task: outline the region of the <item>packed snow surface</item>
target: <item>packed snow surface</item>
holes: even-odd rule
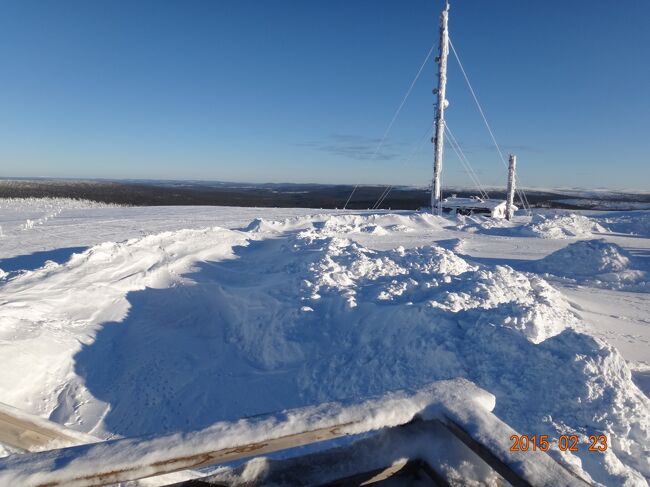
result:
[[[646,485],[650,472],[650,401],[636,385],[626,360],[582,314],[581,308],[562,293],[568,279],[585,286],[609,276],[644,270],[644,239],[621,237],[611,215],[563,219],[562,215],[513,222],[459,221],[423,214],[314,213],[307,210],[205,209],[72,208],[45,222],[39,232],[15,228],[1,239],[0,267],[10,270],[0,282],[0,348],[4,366],[0,371],[0,401],[103,438],[193,430],[220,421],[335,400],[355,400],[397,389],[418,387],[436,380],[467,378],[496,397],[495,414],[522,434],[578,434],[585,441],[589,434],[608,434],[611,447],[605,452],[551,453],[588,478],[603,485]],[[19,254],[26,235],[32,235],[32,257]],[[74,249],[65,258],[45,259],[60,248]],[[648,352],[648,343],[640,339],[630,354]],[[647,292],[640,288],[635,306],[647,306]],[[621,215],[621,226],[647,214]],[[594,241],[594,233],[619,233]],[[639,316],[634,327],[650,326]],[[529,264],[507,258],[514,253]],[[57,218],[70,216],[57,226]]]

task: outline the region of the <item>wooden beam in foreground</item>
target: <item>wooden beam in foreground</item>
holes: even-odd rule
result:
[[[38,451],[50,448],[59,448],[102,441],[90,435],[72,430],[53,422],[25,412],[10,406],[0,403],[0,443],[26,451]]]
[[[134,480],[141,478],[207,466],[274,452],[336,438],[348,435],[343,428],[354,426],[353,422],[332,427],[323,428],[266,440],[261,442],[247,444],[235,447],[201,453],[184,457],[178,457],[160,461],[155,461],[132,468],[118,470],[114,470],[110,464],[96,465],[96,471],[89,475],[83,475],[63,476],[57,479],[55,475],[50,476],[46,481],[29,484],[35,487],[49,487],[62,486],[79,487],[103,485]],[[77,450],[81,453],[85,446],[64,449],[69,451]],[[25,453],[24,457],[33,456]]]
[[[491,413],[494,406],[494,397],[464,379],[434,382],[417,392],[388,393],[380,398],[349,406],[331,403],[283,412],[280,416],[272,415],[244,419],[229,423],[220,422],[201,430],[189,433],[174,433],[157,437],[129,438],[36,453],[18,454],[0,459],[0,484],[28,487],[51,487],[60,486],[81,487],[124,482],[253,457],[323,441],[376,430],[395,430],[408,423],[419,430],[426,421],[444,421],[446,429],[489,465],[516,485],[559,485],[582,487],[587,483],[569,474],[564,467],[543,452],[523,452],[515,456],[508,451],[510,435],[516,432]],[[44,438],[50,433],[34,432]],[[409,455],[419,456],[417,451],[409,451]],[[485,440],[480,445],[476,438]]]

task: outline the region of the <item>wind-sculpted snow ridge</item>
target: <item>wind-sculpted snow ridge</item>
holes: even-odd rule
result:
[[[375,224],[375,235],[428,225],[444,225],[437,217],[414,215],[320,215],[313,218],[298,217],[280,222],[255,221],[243,232],[216,229],[170,232],[124,242],[102,244],[74,257],[64,265],[48,267],[16,277],[0,287],[2,367],[0,371],[0,391],[7,402],[95,434],[132,436],[202,428],[214,422],[335,400],[356,400],[398,389],[419,387],[434,381],[465,377],[496,396],[495,413],[523,435],[579,434],[583,448],[577,454],[552,452],[579,472],[604,485],[645,485],[650,473],[650,400],[633,384],[627,364],[612,346],[587,334],[565,298],[540,277],[503,266],[477,265],[448,250],[434,245],[408,249],[374,250],[351,239]],[[599,455],[586,450],[588,434],[608,434],[611,449]]]
[[[355,234],[384,235],[403,232],[408,233],[425,228],[437,230],[449,225],[449,221],[443,218],[426,213],[416,213],[400,214],[389,213],[385,214],[372,214],[366,215],[352,214],[334,215],[328,214],[294,217],[279,221],[270,221],[257,218],[243,230],[254,232],[282,232],[311,229],[318,230],[320,235]]]
[[[582,284],[631,291],[645,291],[650,292],[650,273],[644,270],[634,268],[633,263],[634,258],[626,251],[619,246],[601,239],[576,242],[547,256],[536,263],[535,267],[538,272],[546,273],[565,278]]]
[[[0,388],[2,401],[37,414],[43,414],[55,420],[73,421],[82,419],[75,409],[86,400],[87,395],[73,372],[73,357],[83,343],[91,343],[102,322],[123,320],[130,310],[127,293],[148,288],[166,288],[183,282],[182,274],[190,271],[197,262],[212,259],[231,258],[233,245],[246,243],[246,239],[238,232],[217,228],[201,230],[184,230],[153,235],[120,243],[106,242],[79,254],[74,254],[67,263],[61,265],[51,262],[38,270],[26,272],[0,286],[0,350],[4,365],[0,377]],[[29,384],[29,387],[16,387],[17,384]]]

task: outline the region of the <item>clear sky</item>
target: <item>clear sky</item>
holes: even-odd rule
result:
[[[427,185],[431,176],[432,144],[418,145],[432,123],[436,64],[428,63],[379,155],[372,154],[428,50],[437,40],[438,18],[443,0],[214,0],[208,1],[122,0],[1,0],[0,5],[0,176],[196,179],[262,182],[382,183]],[[646,0],[544,0],[451,0],[450,33],[503,150],[518,153],[522,183],[527,186],[650,189],[650,2]],[[485,185],[505,184],[505,172],[454,62],[450,64],[448,121]],[[470,184],[453,152],[447,150],[444,177],[445,184]]]

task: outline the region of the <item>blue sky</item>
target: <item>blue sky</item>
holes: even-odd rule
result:
[[[429,184],[433,151],[429,142],[416,149],[432,122],[436,65],[428,63],[379,155],[371,156],[428,50],[436,41],[441,0],[358,0],[68,1],[0,1],[0,176],[199,179],[263,182],[289,182]],[[531,2],[518,0],[456,0],[451,5],[450,32],[503,150],[518,153],[522,184],[540,187],[602,187],[650,190],[650,66],[648,62],[650,3],[646,0],[584,0]],[[484,184],[505,184],[505,174],[455,63],[450,66],[448,121]],[[445,184],[470,184],[452,151],[447,151],[444,174]]]

